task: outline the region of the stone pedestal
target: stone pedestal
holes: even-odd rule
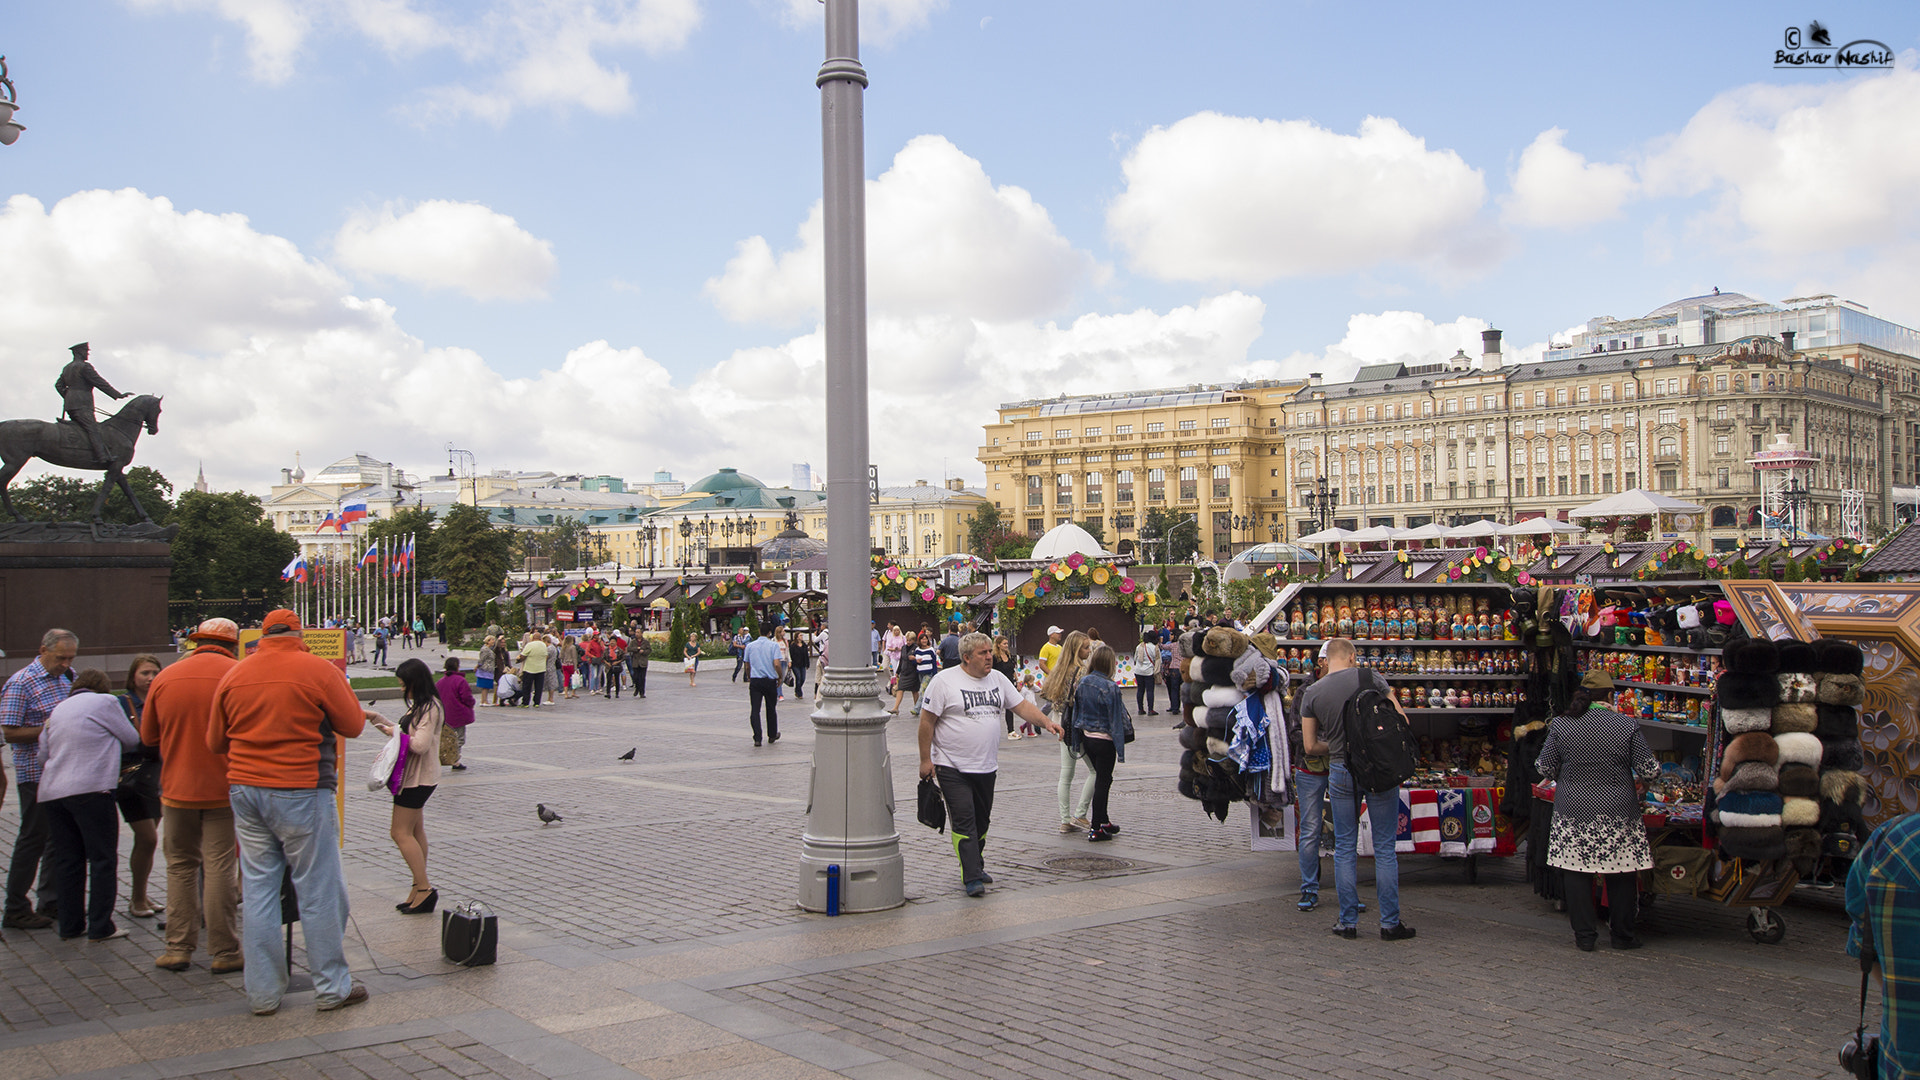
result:
[[[93,539],[94,531],[79,527],[86,539],[53,539],[58,534],[49,528],[48,539],[0,541],[0,651],[0,675],[10,675],[35,659],[45,630],[56,627],[73,631],[81,645],[75,668],[101,667],[120,685],[133,655],[152,652],[168,663],[176,655],[168,622],[168,589],[172,562],[169,544],[163,540]]]

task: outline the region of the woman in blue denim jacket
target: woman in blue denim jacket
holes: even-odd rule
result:
[[[1109,645],[1099,644],[1090,657],[1088,673],[1081,677],[1075,690],[1073,722],[1079,738],[1080,748],[1095,774],[1088,840],[1093,842],[1109,841],[1120,831],[1108,816],[1109,795],[1116,761],[1124,761],[1125,732],[1128,716],[1122,692],[1113,679],[1117,656]]]

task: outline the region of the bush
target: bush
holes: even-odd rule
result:
[[[676,605],[672,610],[667,646],[667,654],[670,659],[678,660],[683,656],[688,634],[684,612],[682,606]]]
[[[460,640],[470,621],[465,607],[458,598],[448,597],[442,609],[442,615],[445,621],[449,642],[456,642]]]

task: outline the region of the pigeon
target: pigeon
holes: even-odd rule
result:
[[[637,747],[635,747],[619,756],[619,760],[626,761],[631,761],[635,759],[637,751]]]
[[[564,817],[542,804],[536,804],[536,813],[543,825],[563,821]]]

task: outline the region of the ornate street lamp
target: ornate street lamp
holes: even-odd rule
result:
[[[692,535],[694,531],[694,527],[690,518],[684,518],[679,523],[678,530],[682,539],[680,564],[684,571],[690,564],[689,553]]]
[[[17,97],[14,86],[9,77],[4,55],[0,55],[0,145],[12,145],[26,128],[12,119],[17,107]]]
[[[1320,529],[1324,530],[1330,527],[1334,513],[1338,510],[1340,492],[1338,488],[1329,488],[1327,479],[1323,476],[1316,480],[1316,489],[1305,493],[1304,500],[1310,513],[1316,516]]]

